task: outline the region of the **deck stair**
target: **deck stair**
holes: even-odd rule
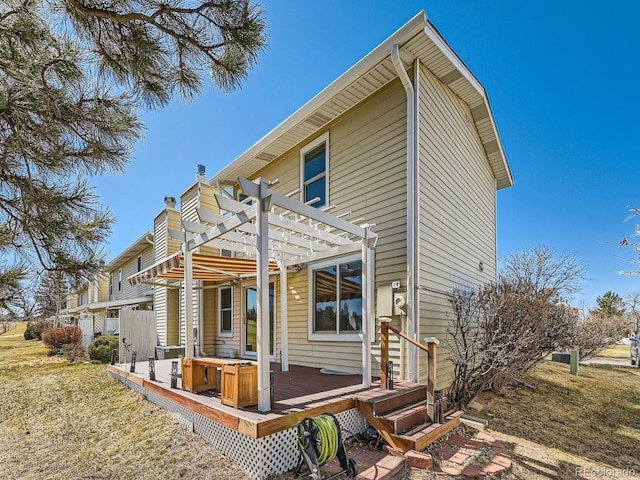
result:
[[[394,449],[404,452],[411,450],[421,450],[459,425],[461,412],[457,412],[447,416],[443,424],[432,422],[428,415],[427,404],[427,385],[419,385],[401,390],[394,390],[376,397],[358,400],[358,408],[360,412],[367,420]]]

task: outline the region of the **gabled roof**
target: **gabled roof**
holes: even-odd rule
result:
[[[390,57],[391,48],[396,43],[399,47],[405,63],[410,66],[416,58],[453,91],[459,97],[469,105],[473,119],[496,179],[498,190],[513,185],[513,180],[485,89],[447,43],[422,11],[356,64],[217,174],[211,180],[210,184],[229,182],[236,183],[238,177],[250,177],[267,164],[321,129],[327,124],[396,78],[397,74]]]
[[[153,241],[154,233],[150,231],[147,231],[105,266],[105,272],[109,272],[119,267],[137,255],[146,248],[151,245],[153,245]]]

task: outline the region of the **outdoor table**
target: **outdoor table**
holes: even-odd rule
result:
[[[219,367],[222,371],[220,397],[222,405],[228,405],[238,408],[257,404],[257,366],[247,360],[223,358],[205,357],[201,358],[182,359],[182,389],[194,393],[217,388],[217,371]]]

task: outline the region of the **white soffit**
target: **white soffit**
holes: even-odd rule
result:
[[[416,58],[469,106],[488,158],[497,180],[498,190],[513,185],[513,180],[498,132],[485,89],[459,58],[427,18],[424,11],[417,15],[317,95],[212,178],[210,183],[223,182],[237,183],[237,177],[250,177],[267,164],[315,133],[369,96],[398,77],[390,57],[391,48],[395,43],[400,46],[404,62]]]

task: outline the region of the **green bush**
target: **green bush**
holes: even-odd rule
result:
[[[27,327],[24,332],[24,339],[26,340],[30,340],[34,339],[31,330]]]
[[[109,363],[111,358],[111,351],[119,348],[119,338],[116,336],[105,335],[96,338],[89,346],[88,351],[91,360],[96,360],[102,363]]]
[[[64,327],[57,327],[44,330],[41,335],[42,340],[52,354],[62,354],[66,348],[71,348],[71,346],[80,346],[81,349],[82,333],[79,327],[71,326],[66,326]]]
[[[51,322],[47,320],[43,319],[38,319],[27,322],[27,327],[25,331],[25,339],[32,339],[41,340],[41,338],[43,331],[53,326]],[[27,338],[27,330],[32,338]]]

